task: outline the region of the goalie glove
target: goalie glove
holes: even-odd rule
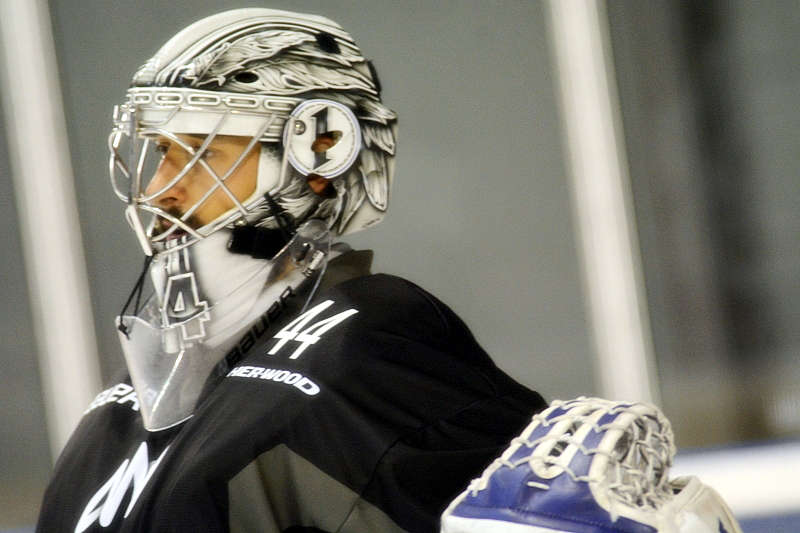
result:
[[[546,410],[534,416],[532,422],[501,456],[497,459],[454,500],[442,515],[442,533],[742,533],[730,510],[718,494],[694,477],[667,479],[675,452],[674,440],[669,422],[657,408],[648,404],[616,402],[594,398],[579,398],[567,402],[556,401]]]

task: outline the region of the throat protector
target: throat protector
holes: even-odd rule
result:
[[[176,251],[160,254],[149,268],[154,290],[140,311],[118,317],[119,336],[126,363],[138,396],[145,429],[158,431],[177,425],[191,417],[209,376],[250,325],[261,315],[290,293],[310,301],[324,272],[330,250],[330,234],[324,221],[310,220],[299,227],[295,236],[272,260],[244,259],[229,252],[215,240],[226,237],[223,231],[191,247],[184,247],[176,240]],[[215,261],[209,251],[220,250]]]

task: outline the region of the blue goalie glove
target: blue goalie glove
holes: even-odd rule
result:
[[[675,452],[674,440],[669,422],[657,408],[648,404],[616,402],[594,398],[580,398],[575,400],[553,402],[549,408],[534,417],[532,422],[501,456],[497,459],[454,500],[442,515],[442,533],[742,533],[730,510],[717,493],[693,476],[669,480],[668,475]]]

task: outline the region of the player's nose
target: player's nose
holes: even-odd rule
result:
[[[182,183],[183,179],[173,182],[183,166],[176,163],[175,157],[171,157],[169,151],[162,159],[145,190],[145,195],[149,197],[153,196],[150,203],[159,207],[166,208],[183,205],[182,204],[186,199],[186,193],[185,188]]]

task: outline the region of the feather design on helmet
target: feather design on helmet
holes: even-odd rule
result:
[[[385,211],[388,204],[388,197],[389,189],[388,176],[384,154],[378,151],[364,150],[361,155],[359,169],[362,179],[364,189],[371,205],[380,211]]]
[[[395,145],[396,141],[394,132],[388,127],[369,124],[362,124],[362,133],[366,149],[376,147],[390,155],[395,155]]]
[[[291,95],[316,89],[355,90],[376,94],[372,80],[352,67],[364,62],[364,58],[343,47],[338,47],[339,53],[328,53],[320,49],[315,36],[308,32],[273,30],[243,37],[233,42],[223,43],[194,58],[189,64],[179,67],[179,78],[187,81],[193,87],[260,94]],[[236,74],[248,72],[256,78],[244,82],[237,80]]]
[[[364,203],[367,196],[365,188],[362,185],[359,172],[351,170],[344,177],[344,192],[338,215],[338,219],[337,230],[339,234],[345,233],[352,219]]]
[[[247,72],[252,73],[256,77],[253,81],[245,82],[239,81],[235,78],[229,79],[221,86],[222,90],[234,92],[244,92],[247,88],[249,92],[282,96],[290,96],[317,90],[325,90],[346,91],[351,90],[370,94],[376,92],[369,79],[354,69],[334,69],[311,63],[289,60],[276,60],[248,68]]]

